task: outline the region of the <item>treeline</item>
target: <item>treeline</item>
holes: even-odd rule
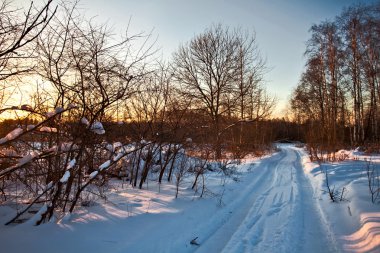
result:
[[[267,150],[275,135],[269,130],[267,120],[273,109],[276,101],[266,93],[263,80],[266,67],[255,42],[255,34],[238,28],[234,29],[215,24],[178,48],[169,62],[158,61],[151,34],[141,34],[117,36],[105,25],[84,17],[75,3],[63,1],[57,6],[50,0],[43,6],[35,6],[32,2],[26,12],[3,0],[0,9],[0,114],[2,118],[0,142],[0,201],[5,204],[27,199],[11,222],[19,222],[32,206],[40,207],[33,223],[40,224],[64,213],[70,212],[88,196],[101,196],[110,177],[122,178],[134,187],[142,188],[152,174],[159,184],[164,179],[176,182],[177,190],[185,172],[194,175],[194,190],[208,167],[206,161],[229,157],[240,158],[248,152]],[[199,158],[188,157],[187,152]]]
[[[214,140],[212,127],[208,125],[206,120],[200,120],[206,116],[193,112],[189,112],[184,118],[184,124],[178,127],[175,132],[168,131],[157,134],[158,132],[153,133],[150,129],[156,129],[161,128],[168,129],[172,129],[168,123],[158,125],[148,122],[124,122],[106,121],[102,123],[105,132],[97,142],[107,141],[108,143],[119,142],[123,143],[128,142],[137,142],[143,139],[150,140],[155,140],[156,142],[181,143],[185,140],[191,138],[193,145],[198,147],[207,146],[211,147]],[[272,142],[290,141],[295,142],[295,141],[304,142],[304,137],[303,126],[285,119],[273,118],[275,119],[264,119],[250,124],[242,123],[233,128],[230,128],[225,134],[225,140],[223,143],[224,150],[229,153],[231,158],[239,159],[250,153],[262,154],[272,149]],[[39,121],[27,119],[7,119],[0,122],[0,136],[5,136],[14,129],[19,128],[26,128],[38,123]],[[23,141],[42,141],[47,139],[52,133],[36,130],[20,139]],[[65,122],[66,126],[75,129],[81,128],[81,124],[77,122]],[[236,120],[230,120],[230,124],[236,124]],[[239,146],[236,144],[242,139]],[[195,118],[200,121],[194,122]]]
[[[61,7],[52,11],[47,8],[37,12],[36,7],[31,5],[31,10],[35,10],[40,16],[33,16],[29,13],[25,20],[9,19],[9,14],[18,12],[5,2],[0,16],[15,30],[7,34],[7,41],[1,45],[2,69],[3,84],[1,101],[2,113],[7,112],[7,117],[15,117],[23,121],[27,118],[41,121],[49,110],[75,105],[76,109],[61,115],[59,120],[80,122],[81,118],[86,118],[90,125],[97,121],[102,122],[122,121],[137,125],[140,138],[169,138],[173,134],[177,136],[175,141],[179,142],[186,137],[178,138],[177,130],[189,126],[193,129],[209,128],[208,136],[212,136],[216,157],[221,158],[223,142],[228,141],[240,145],[257,142],[268,144],[267,140],[244,139],[241,131],[239,137],[232,140],[227,133],[239,129],[249,129],[245,126],[270,117],[275,104],[275,99],[268,95],[263,84],[263,76],[267,68],[256,43],[255,34],[238,28],[231,28],[220,25],[214,25],[181,46],[173,54],[172,60],[164,62],[157,59],[151,34],[137,34],[117,37],[107,26],[83,17],[74,4],[61,3]],[[17,96],[11,93],[16,90],[27,104],[22,109]],[[50,122],[48,126],[60,128],[65,126]],[[22,64],[15,56],[23,54]],[[18,30],[23,25],[30,29]],[[37,27],[33,18],[40,23]],[[47,6],[51,6],[51,0]]]
[[[307,43],[307,48],[305,54],[307,61],[305,68],[298,85],[293,92],[291,100],[291,106],[297,122],[304,124],[305,138],[309,145],[316,150],[333,152],[342,147],[355,146],[379,147],[380,129],[380,114],[379,110],[380,92],[379,82],[380,74],[380,3],[370,5],[355,5],[346,9],[332,21],[325,21],[312,26],[310,30],[311,36]]]

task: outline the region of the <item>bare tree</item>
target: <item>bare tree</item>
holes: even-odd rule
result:
[[[34,46],[28,48],[33,54],[36,64],[34,70],[45,82],[46,106],[41,106],[41,90],[34,96],[36,105],[10,106],[10,110],[21,110],[34,115],[37,124],[19,126],[3,138],[0,145],[5,146],[9,144],[17,145],[17,156],[9,160],[9,166],[0,169],[0,179],[17,184],[23,184],[32,202],[11,221],[16,220],[32,206],[39,202],[46,203],[38,214],[37,225],[52,218],[56,213],[72,212],[80,201],[83,192],[91,184],[97,182],[98,175],[107,176],[106,172],[113,168],[122,157],[137,151],[146,145],[136,146],[136,151],[113,150],[107,159],[107,146],[104,142],[105,127],[101,122],[105,119],[113,118],[116,103],[129,99],[134,93],[146,74],[150,72],[147,66],[153,51],[149,35],[140,34],[129,36],[127,32],[118,42],[106,25],[97,25],[93,22],[81,17],[74,3],[70,6],[63,4],[61,9],[50,19],[48,24],[43,26],[43,33],[38,33],[29,44]],[[40,138],[39,145],[32,145],[30,139],[37,134]],[[143,41],[142,47],[136,49],[133,44],[137,38]],[[30,132],[35,133],[31,138]]]
[[[238,114],[240,118],[245,117],[245,109],[252,100],[245,99],[253,94],[254,88],[261,79],[263,70],[265,65],[260,56],[257,47],[254,36],[244,33],[238,29],[232,30],[221,25],[214,25],[203,33],[192,39],[188,44],[180,46],[178,50],[174,55],[173,71],[175,78],[180,85],[182,94],[188,99],[192,101],[192,109],[204,110],[208,114],[214,134],[214,142],[216,157],[220,159],[222,147],[223,116],[231,117]]]
[[[345,10],[333,21],[323,22],[317,25],[312,26],[311,31],[312,35],[306,51],[307,61],[306,67],[299,84],[293,93],[292,106],[296,113],[309,123],[311,129],[308,133],[309,142],[319,146],[333,154],[338,145],[358,145],[378,147],[379,127],[378,121],[379,117],[378,103],[379,99],[379,68],[378,63],[380,58],[378,49],[380,44],[379,37],[380,8],[378,3],[370,5],[355,5]],[[316,133],[312,128],[317,124],[322,124],[322,131]]]
[[[28,59],[34,58],[34,49],[35,47],[33,43],[36,39],[44,30],[56,13],[57,7],[53,7],[52,0],[50,0],[42,6],[35,6],[32,1],[28,8],[23,14],[23,9],[17,8],[12,5],[12,2],[6,1],[2,1],[0,4],[0,79],[1,83],[0,88],[0,106],[3,107],[3,104],[9,95],[9,92],[16,90],[17,86],[12,81],[12,85],[7,83],[10,78],[15,79],[28,72],[35,66]]]

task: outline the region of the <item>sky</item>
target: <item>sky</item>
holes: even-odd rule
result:
[[[114,28],[116,33],[122,33],[130,22],[129,30],[132,34],[142,32],[152,33],[157,40],[156,45],[160,49],[159,53],[166,59],[170,59],[172,54],[180,44],[188,42],[196,35],[201,33],[210,25],[219,23],[231,27],[240,27],[251,31],[255,31],[259,49],[267,61],[268,71],[265,77],[267,90],[278,99],[278,107],[276,111],[276,116],[281,116],[290,96],[292,89],[296,86],[304,66],[305,60],[303,54],[305,50],[305,43],[310,37],[309,30],[312,25],[325,20],[330,20],[341,13],[343,8],[356,3],[370,3],[375,1],[369,0],[239,0],[81,0],[79,6],[88,17],[96,16],[97,20],[108,23],[108,25]]]

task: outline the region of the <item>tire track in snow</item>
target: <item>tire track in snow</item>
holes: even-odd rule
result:
[[[219,224],[208,230],[209,234],[203,234],[205,238],[196,252],[222,252],[227,253],[232,252],[236,253],[243,252],[336,252],[335,242],[319,211],[311,190],[311,186],[304,174],[298,153],[290,148],[283,148],[282,152],[271,158],[264,160],[254,171],[257,178],[250,183],[242,195],[227,207],[233,213],[221,223],[216,222],[217,217],[209,222]]]
[[[232,236],[234,232],[238,229],[245,217],[252,216],[252,209],[254,208],[260,210],[263,205],[265,200],[271,189],[270,188],[260,195],[253,194],[261,185],[267,185],[262,187],[265,188],[269,185],[271,185],[273,177],[268,177],[267,173],[271,169],[267,169],[273,166],[285,156],[282,152],[273,157],[263,160],[260,165],[254,168],[253,173],[250,174],[248,178],[245,178],[246,181],[251,180],[245,188],[244,192],[241,192],[233,202],[228,204],[226,213],[221,220],[220,215],[211,218],[207,224],[203,224],[198,230],[200,235],[199,242],[201,245],[195,252],[199,253],[204,252],[210,253],[211,252],[221,252],[226,244]],[[259,220],[261,215],[246,221],[245,226],[252,227]]]

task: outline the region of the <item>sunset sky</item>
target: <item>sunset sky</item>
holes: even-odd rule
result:
[[[296,86],[303,68],[305,60],[303,56],[305,49],[305,43],[310,36],[309,31],[311,25],[328,19],[332,19],[346,7],[356,3],[371,3],[375,0],[240,0],[186,0],[81,0],[78,5],[87,17],[97,16],[98,22],[107,22],[114,30],[116,34],[124,32],[130,20],[129,30],[131,34],[142,32],[152,33],[154,38],[157,38],[156,46],[160,49],[159,55],[168,60],[181,43],[186,43],[196,35],[202,32],[211,25],[217,23],[232,27],[239,27],[256,32],[256,38],[263,57],[267,59],[268,72],[265,77],[268,91],[278,98],[277,116],[281,116],[292,90]],[[16,0],[16,3],[25,3],[30,1]],[[36,3],[44,1],[37,0]]]

